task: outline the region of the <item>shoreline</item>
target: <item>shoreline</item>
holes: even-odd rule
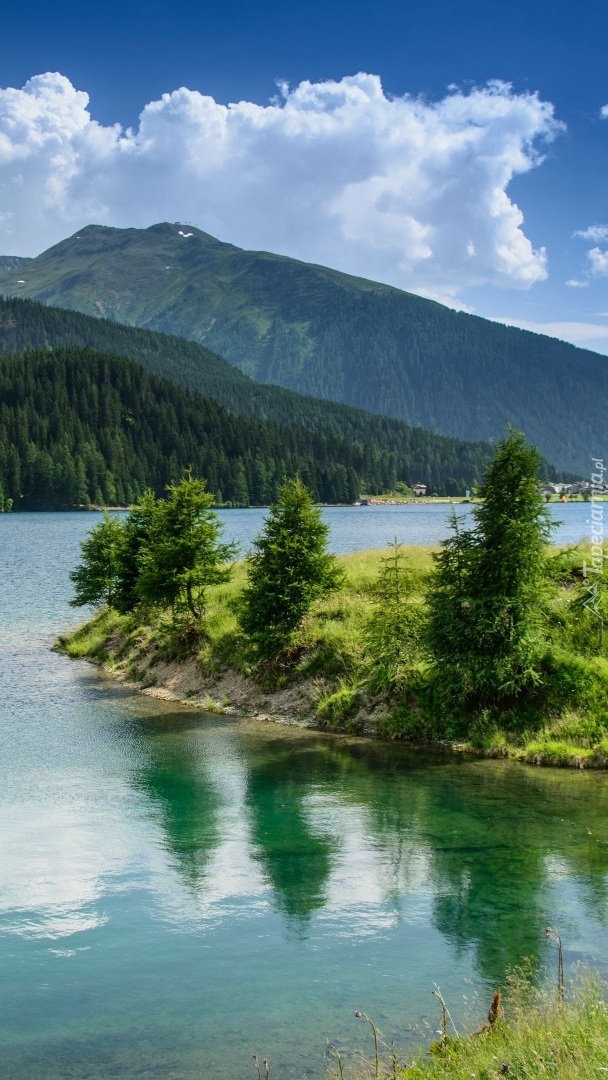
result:
[[[572,752],[566,760],[552,757],[549,743],[544,749],[540,741],[536,750],[507,744],[485,747],[461,741],[411,740],[382,730],[382,721],[388,713],[380,707],[361,707],[348,723],[333,723],[321,720],[315,710],[321,693],[318,681],[313,678],[300,680],[278,689],[265,689],[251,677],[235,669],[225,668],[219,672],[206,671],[194,655],[182,661],[159,659],[155,648],[141,649],[121,655],[123,642],[107,640],[109,651],[105,659],[90,655],[70,655],[69,644],[73,637],[91,624],[87,623],[72,634],[58,639],[53,648],[73,659],[86,660],[107,677],[130,691],[161,701],[174,702],[200,712],[309,730],[328,734],[398,743],[415,751],[489,760],[501,760],[538,767],[602,771],[608,770],[608,756],[591,756],[581,747],[572,746]]]

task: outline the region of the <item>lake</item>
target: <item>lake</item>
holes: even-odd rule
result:
[[[555,954],[544,933],[548,924],[562,931],[567,967],[582,959],[608,968],[608,842],[607,777],[416,754],[395,746],[204,714],[126,692],[89,666],[49,651],[55,636],[82,617],[69,607],[69,571],[78,560],[79,542],[98,518],[91,513],[0,515],[1,588],[0,593],[0,1061],[10,1080],[100,1080],[107,1077],[239,1080],[255,1076],[251,1053],[269,1056],[276,1080],[324,1076],[326,1040],[350,1052],[369,1045],[355,1008],[373,1015],[387,1038],[406,1048],[438,1027],[439,1014],[431,990],[438,983],[456,1020],[480,1024],[507,966],[527,958],[554,971]],[[407,543],[435,543],[446,534],[446,507],[328,508],[334,550],[381,546],[395,536]],[[259,527],[262,511],[225,511],[226,535],[246,545]],[[586,532],[587,506],[558,506],[561,542],[574,541]]]

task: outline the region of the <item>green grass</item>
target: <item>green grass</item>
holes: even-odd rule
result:
[[[74,631],[69,635],[61,636],[56,644],[72,658],[87,658],[103,662],[109,658],[109,646],[112,634],[123,629],[125,620],[115,612],[108,609],[104,609]]]
[[[567,988],[564,1002],[554,990],[535,989],[527,978],[517,974],[510,977],[498,1020],[492,1025],[480,1020],[476,1034],[456,1034],[448,1023],[447,1037],[443,1038],[441,1012],[438,1006],[437,1038],[428,1053],[415,1055],[407,1062],[394,1062],[389,1048],[384,1045],[380,1035],[378,1060],[371,1042],[371,1060],[350,1066],[335,1060],[329,1071],[330,1077],[348,1080],[374,1080],[378,1077],[411,1080],[491,1080],[506,1076],[516,1080],[590,1080],[594,1077],[600,1078],[608,1072],[608,1015],[603,986],[598,976],[590,972],[581,972]]]

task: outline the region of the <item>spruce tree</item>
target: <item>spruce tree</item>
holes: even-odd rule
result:
[[[371,692],[396,697],[405,690],[411,679],[419,652],[420,621],[420,606],[413,602],[413,575],[402,550],[402,546],[396,539],[389,544],[390,553],[382,559],[379,575],[372,587],[371,593],[374,607],[363,627],[364,665],[366,686]]]
[[[134,610],[140,602],[138,587],[143,549],[149,541],[150,531],[154,517],[158,510],[158,503],[152,491],[148,490],[132,508],[124,524],[121,549],[119,555],[118,576],[112,605],[123,615]]]
[[[248,569],[248,582],[242,594],[239,616],[240,625],[261,659],[268,659],[276,654],[291,641],[302,620],[318,597],[337,588],[342,576],[335,557],[327,551],[328,526],[322,521],[320,510],[314,506],[310,492],[298,477],[287,481],[280,487],[277,503],[271,507],[263,529],[254,542],[253,549],[247,557]]]
[[[206,490],[205,482],[187,474],[180,482],[167,486],[167,498],[156,502],[149,519],[139,558],[139,574],[136,587],[139,596],[146,603],[172,607],[175,615],[186,608],[197,621],[204,614],[204,595],[207,587],[227,580],[232,570],[225,565],[235,555],[235,545],[220,543],[221,525],[216,512],[211,509],[215,497]]]
[[[122,520],[105,512],[101,522],[92,530],[81,544],[82,560],[78,567],[69,574],[75,588],[74,598],[70,602],[72,606],[103,605],[115,606],[116,600],[120,587],[125,530]]]
[[[540,457],[519,432],[512,430],[498,446],[477,495],[483,500],[474,509],[475,527],[464,530],[455,515],[452,522],[453,532],[436,557],[436,566],[429,596],[429,642],[435,666],[435,685],[444,703],[459,710],[511,705],[523,691],[539,684],[543,604],[547,587],[546,548],[553,526],[542,498],[538,478]]]

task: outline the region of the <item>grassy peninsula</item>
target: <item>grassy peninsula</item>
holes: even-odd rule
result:
[[[384,694],[370,685],[369,659],[365,647],[365,629],[375,609],[374,587],[387,552],[367,551],[338,558],[345,576],[338,592],[317,601],[278,665],[256,668],[238,626],[235,603],[246,581],[246,563],[237,562],[230,580],[214,589],[210,596],[204,635],[195,641],[175,630],[169,610],[121,614],[107,607],[60,643],[72,658],[85,657],[103,665],[105,670],[138,687],[212,710],[303,721],[323,728],[425,742],[452,742],[460,748],[493,756],[507,756],[541,765],[608,766],[608,658],[598,654],[592,628],[570,618],[584,548],[553,553],[560,579],[547,614],[553,633],[545,652],[546,686],[527,706],[517,730],[508,730],[482,713],[473,719],[468,737],[442,729],[441,718],[434,716],[425,679],[429,664],[421,658],[403,675],[404,693],[395,688]],[[413,577],[412,604],[422,612],[426,583],[433,566],[433,549],[415,547],[400,549]]]
[[[220,541],[221,526],[204,483],[188,474],[159,501],[150,491],[123,521],[106,516],[83,544],[83,561],[72,574],[76,605],[105,605],[94,619],[61,643],[71,656],[95,658],[133,682],[214,708],[283,715],[335,730],[378,734],[384,738],[453,745],[491,755],[513,756],[532,763],[605,767],[608,763],[608,642],[604,633],[608,596],[603,571],[603,507],[591,505],[592,537],[588,548],[551,549],[552,525],[538,485],[539,456],[519,432],[511,431],[497,448],[479,491],[471,528],[454,511],[451,536],[435,551],[392,544],[386,552],[358,553],[338,559],[327,551],[328,528],[299,477],[284,484],[246,560],[231,567],[234,549]]]
[[[107,607],[60,643],[71,657],[85,657],[103,665],[106,671],[148,692],[177,699],[210,710],[304,722],[327,729],[424,742],[450,742],[461,749],[492,756],[508,756],[535,764],[607,767],[608,763],[608,657],[598,651],[598,631],[591,614],[576,615],[572,607],[581,590],[581,568],[590,551],[579,547],[550,553],[556,583],[546,610],[548,631],[543,658],[545,684],[523,705],[519,724],[513,729],[511,713],[491,715],[483,709],[473,716],[466,736],[453,720],[437,714],[433,704],[429,662],[419,641],[413,662],[404,653],[392,679],[394,684],[383,687],[374,682],[374,668],[366,648],[366,629],[378,606],[374,591],[383,565],[392,556],[385,551],[369,551],[338,557],[343,576],[339,589],[315,603],[277,664],[255,665],[238,623],[236,605],[247,578],[246,562],[238,562],[230,579],[210,590],[204,633],[194,637],[175,627],[170,609],[139,609],[126,615]],[[436,552],[432,548],[403,547],[398,554],[412,576],[411,605],[415,612],[424,613],[425,595]]]

